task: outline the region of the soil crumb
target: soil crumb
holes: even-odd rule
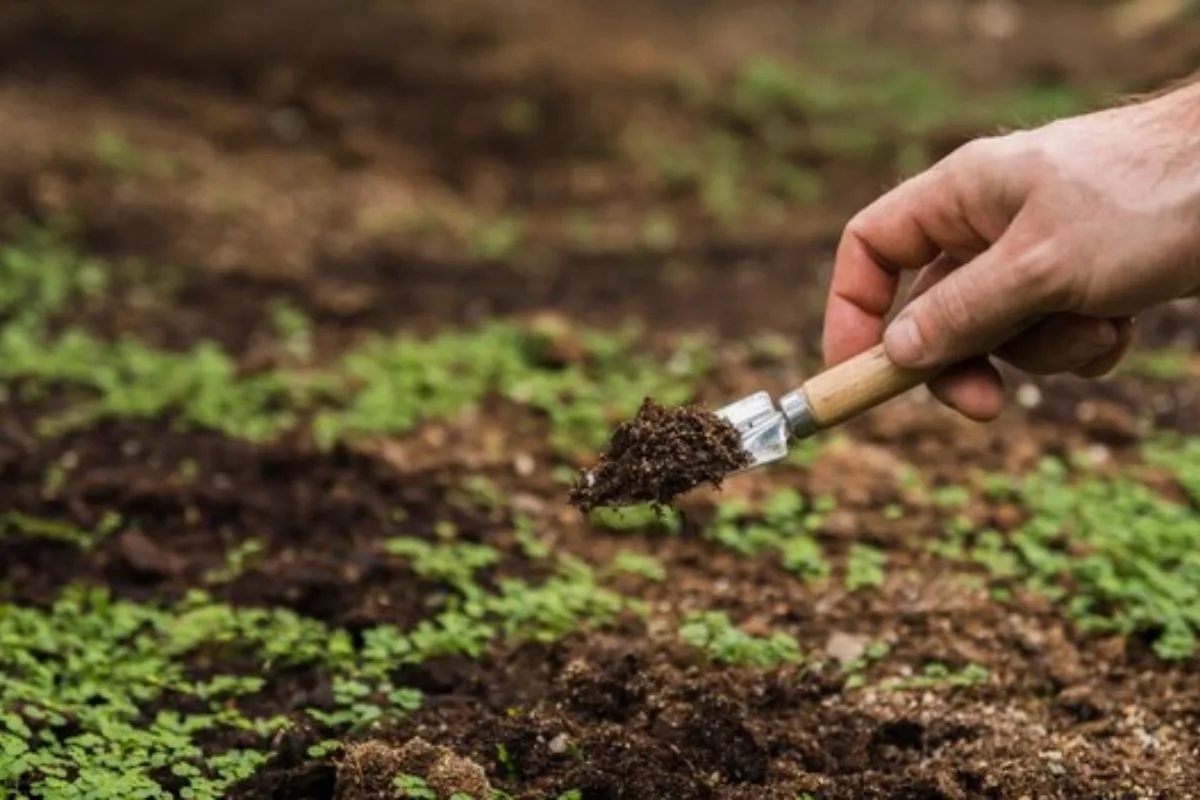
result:
[[[372,740],[352,745],[348,748],[339,766],[335,796],[339,800],[362,800],[385,797],[427,797],[430,790],[440,800],[462,795],[483,800],[492,796],[492,788],[482,767],[470,760],[459,756],[447,748],[435,746],[418,737],[410,740],[398,748],[383,742]],[[406,790],[405,779],[414,781]]]
[[[670,504],[675,497],[706,483],[718,488],[727,475],[749,465],[752,457],[743,448],[739,432],[723,418],[698,406],[666,407],[646,397],[634,418],[618,426],[596,466],[582,474],[571,490],[571,504],[584,513],[598,507],[616,507],[650,503],[657,509]]]

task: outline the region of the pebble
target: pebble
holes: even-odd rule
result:
[[[536,471],[536,461],[529,453],[520,453],[514,459],[513,465],[517,474],[522,477],[529,477]]]
[[[830,636],[825,646],[825,651],[827,655],[843,664],[847,664],[856,660],[864,654],[869,640],[865,636],[847,633],[840,631],[835,631]]]
[[[1026,409],[1032,409],[1037,407],[1042,402],[1042,394],[1040,388],[1033,384],[1024,384],[1017,389],[1016,398],[1019,405]]]
[[[975,8],[971,18],[971,24],[976,33],[986,38],[997,40],[1010,39],[1019,31],[1023,23],[1022,9],[1010,0],[986,0]]]
[[[548,744],[548,748],[551,753],[560,755],[566,753],[569,745],[569,741],[568,736],[564,733],[558,733]]]
[[[163,576],[177,574],[183,569],[182,559],[175,553],[161,546],[139,531],[127,530],[118,537],[117,542],[118,550],[125,561],[136,570],[145,573]]]

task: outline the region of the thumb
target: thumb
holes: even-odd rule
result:
[[[918,368],[945,366],[990,352],[1044,315],[1066,308],[1066,287],[1062,270],[1053,255],[1054,243],[1043,240],[1034,245],[1020,244],[1012,228],[992,246],[960,268],[953,270],[909,303],[885,331],[884,342],[890,358],[900,366]]]

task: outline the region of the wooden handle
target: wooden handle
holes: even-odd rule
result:
[[[924,383],[937,374],[940,370],[915,370],[899,367],[888,358],[882,343],[817,375],[805,383],[803,387],[814,420],[822,429],[834,426]]]

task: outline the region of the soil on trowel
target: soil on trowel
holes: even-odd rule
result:
[[[657,510],[669,505],[676,497],[707,483],[719,488],[725,476],[751,464],[751,455],[743,448],[739,432],[724,419],[698,405],[668,407],[646,398],[634,418],[618,426],[595,467],[582,473],[571,491],[571,504],[584,513],[599,507],[617,507],[649,503]]]

